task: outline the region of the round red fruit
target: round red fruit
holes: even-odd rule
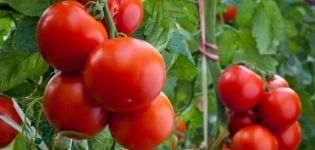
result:
[[[176,135],[178,139],[179,140],[180,140],[184,137],[187,126],[186,126],[185,122],[184,122],[178,118],[176,118],[175,121],[176,129],[175,130],[179,133],[177,134]]]
[[[230,22],[234,20],[236,16],[237,12],[237,7],[235,6],[228,6],[226,10],[223,14],[223,18],[225,22]]]
[[[288,82],[280,76],[279,75],[275,75],[273,79],[267,82],[267,84],[270,89],[283,88],[288,88],[289,86]]]
[[[40,52],[43,57],[47,63],[59,70],[67,72],[79,72],[83,67],[90,51],[96,46],[104,42],[107,38],[107,34],[106,30],[102,24],[97,21],[84,10],[84,6],[78,2],[70,1],[61,1],[50,6],[43,14],[40,19],[37,29],[37,44]]]
[[[239,130],[247,126],[256,124],[257,118],[256,114],[252,111],[251,110],[246,112],[242,112],[236,113],[238,112],[232,112],[230,113],[229,124],[229,130],[231,134],[231,137]]]
[[[262,126],[258,125],[251,125],[253,126],[248,126],[244,128],[243,128],[236,133],[232,139],[232,143],[231,150],[278,150],[278,144],[277,140],[273,134],[266,128]]]
[[[13,106],[13,104],[12,100],[6,97],[2,96],[0,96],[0,115],[4,115],[8,117],[15,122],[20,125],[21,124],[21,120],[17,112]],[[0,120],[0,148],[2,148],[8,145],[14,140],[18,133],[17,131],[1,119]]]
[[[160,93],[165,83],[166,73],[163,59],[159,52],[151,45],[144,41],[131,38],[116,38],[107,41],[94,49],[89,56],[85,67],[84,78],[86,88],[93,97],[99,102],[103,104],[109,110],[115,112],[129,112],[141,109],[149,105]]]
[[[173,129],[174,123],[174,114],[172,106],[168,98],[162,93],[149,105],[149,106],[143,109],[134,112],[126,113],[115,113],[113,114],[109,123],[110,132],[115,140],[124,147],[131,150],[145,150],[152,149],[161,143],[168,138],[171,133]]]
[[[92,137],[102,131],[106,124],[109,116],[109,112],[99,105],[94,102],[88,95],[84,89],[83,83],[83,79],[82,75],[69,75],[59,72],[51,79],[45,89],[44,94],[43,106],[44,112],[50,124],[60,131],[73,131],[83,133]],[[79,136],[73,135],[69,135],[69,137],[77,139],[82,139],[84,138]]]
[[[278,88],[272,90],[265,94],[265,95],[258,108],[258,112],[260,120],[268,127],[276,130],[277,129],[286,128],[288,127],[298,120],[299,117],[301,112],[301,103],[299,97],[292,89],[288,88]]]
[[[263,81],[260,76],[259,76],[254,72],[243,66],[239,65],[234,65],[223,72],[220,77],[218,81],[218,94],[222,103],[227,107],[233,111],[238,112],[242,112],[250,110],[257,106],[264,94],[265,87]]]
[[[275,132],[274,132],[277,139],[279,143],[279,150],[297,150],[299,145],[301,141],[302,136],[301,134],[301,130],[300,126],[298,122],[295,122],[294,124],[287,128],[281,129]]]

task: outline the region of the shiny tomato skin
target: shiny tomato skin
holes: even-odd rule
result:
[[[227,107],[233,111],[238,112],[242,112],[250,110],[257,106],[264,94],[265,87],[263,81],[260,76],[259,76],[254,72],[243,66],[239,65],[234,65],[223,72],[220,76],[218,82],[218,94],[222,103]]]
[[[298,120],[299,117],[301,113],[301,104],[299,96],[291,89],[289,88],[278,88],[272,90],[265,94],[265,95],[258,108],[258,112],[260,120],[264,123],[264,125],[270,128],[275,130],[288,127]]]
[[[142,0],[109,0],[107,1],[109,9],[117,28],[118,32],[122,32],[128,35],[129,35],[136,31],[140,25],[142,21],[143,15],[143,4]]]
[[[111,15],[118,31],[126,34],[129,35],[133,33],[137,30],[141,23],[143,18],[143,4],[142,0],[107,0],[107,2],[110,12]],[[81,4],[85,4],[90,0],[78,0],[78,2],[83,3]],[[105,20],[102,20],[103,24],[106,26]],[[93,0],[91,1],[95,1],[97,0]]]
[[[288,82],[280,76],[279,75],[275,75],[273,80],[267,81],[267,84],[270,89],[281,88],[288,88],[289,86]]]
[[[263,126],[257,125],[252,125],[241,129],[233,136],[232,141],[231,150],[278,150],[278,143],[273,133]]]
[[[13,105],[13,104],[12,100],[6,97],[2,96],[0,96],[0,115],[5,115],[14,121],[18,124],[21,125],[21,121],[22,122],[18,114]],[[8,145],[14,140],[18,133],[17,131],[1,119],[0,120],[0,148],[2,148]]]
[[[82,75],[70,75],[60,72],[51,79],[45,89],[43,97],[43,109],[46,117],[51,125],[60,131],[73,131],[83,133],[90,136],[93,136],[101,132],[106,125],[109,117],[109,112],[101,106],[97,104],[89,97],[84,89],[83,83],[83,79]],[[83,139],[83,137],[72,135],[67,136],[76,139]]]
[[[223,14],[223,18],[225,22],[230,22],[234,20],[236,16],[237,12],[237,7],[235,6],[228,6],[226,10]]]
[[[97,21],[84,10],[84,6],[78,2],[72,1],[61,1],[50,6],[42,15],[38,24],[37,31],[37,44],[40,52],[46,62],[55,68],[62,71],[69,72],[79,72],[82,70],[88,55],[93,48],[108,39],[106,30],[102,24]]]
[[[87,90],[94,98],[96,100],[102,104],[110,111],[115,112],[131,112],[145,107],[151,103],[160,93],[165,83],[166,75],[164,60],[158,51],[151,45],[144,41],[131,38],[117,38],[113,39],[110,39],[94,49],[89,56],[85,67],[84,76],[85,85]]]
[[[302,138],[301,128],[298,122],[295,122],[294,124],[287,128],[281,129],[279,130],[274,132],[275,135],[279,143],[279,150],[297,150]]]
[[[147,150],[152,149],[161,143],[168,138],[172,131],[174,126],[174,113],[172,105],[167,97],[162,92],[149,106],[143,109],[134,112],[126,113],[114,113],[111,118],[109,123],[109,127],[111,134],[116,141],[121,145],[126,148],[130,150]]]
[[[176,134],[176,135],[178,139],[179,140],[180,140],[184,137],[187,127],[184,121],[180,120],[179,118],[175,118],[175,122],[176,128],[175,130],[180,133]]]
[[[229,119],[229,130],[231,134],[231,138],[238,130],[247,126],[256,124],[257,120],[257,116],[256,113],[251,110],[250,111],[244,112],[238,112],[240,113],[234,112],[230,112]]]

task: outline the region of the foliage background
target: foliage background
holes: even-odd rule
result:
[[[300,96],[303,106],[303,113],[299,120],[303,131],[303,138],[299,150],[312,150],[315,145],[315,115],[315,75],[315,8],[302,0],[226,0],[222,2],[218,2],[218,13],[222,12],[228,5],[236,5],[238,9],[236,20],[230,23],[218,22],[216,28],[217,43],[220,49],[221,66],[225,68],[233,63],[242,62],[247,62],[264,71],[276,73],[284,77],[289,81],[290,85]],[[170,97],[177,115],[189,125],[185,140],[180,142],[180,149],[199,146],[202,141],[202,107],[201,94],[200,63],[198,50],[199,44],[199,19],[197,6],[195,0],[144,0],[145,14],[142,25],[133,36],[147,41],[154,45],[163,55],[167,68],[167,83],[163,91]],[[67,149],[70,145],[68,139],[48,134],[51,128],[42,113],[40,104],[43,90],[49,79],[56,71],[47,65],[38,53],[35,36],[37,23],[40,16],[46,8],[58,0],[0,0],[0,92],[16,98],[29,118],[31,118],[33,124],[43,136],[47,136],[47,143],[54,149]],[[74,141],[71,149],[110,149],[113,140],[105,129],[96,139],[85,141]],[[209,136],[213,137],[212,127],[215,120],[214,94],[211,79],[209,79]],[[35,149],[34,143],[21,135],[5,150]],[[169,149],[170,141],[175,140],[173,135],[157,149]],[[116,149],[121,149],[120,145],[116,145]]]

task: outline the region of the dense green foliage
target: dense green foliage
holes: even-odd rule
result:
[[[278,74],[286,78],[290,85],[300,96],[303,106],[303,113],[299,120],[303,131],[303,138],[299,150],[312,150],[315,145],[315,120],[314,116],[315,110],[315,8],[310,6],[302,0],[230,0],[225,3],[218,3],[218,13],[222,12],[227,5],[236,5],[238,9],[236,20],[230,23],[218,22],[216,28],[217,43],[219,47],[220,63],[223,68],[237,62],[246,62],[265,72],[270,72]],[[202,127],[202,111],[201,88],[199,43],[199,23],[198,8],[194,0],[144,0],[145,16],[140,28],[132,36],[147,41],[156,47],[163,55],[167,68],[167,83],[163,90],[171,100],[177,115],[189,125],[184,141],[180,141],[181,148],[198,147],[201,143],[203,138]],[[52,128],[43,115],[40,104],[43,90],[47,82],[56,71],[48,66],[41,57],[37,50],[35,33],[38,20],[44,10],[57,0],[0,0],[0,92],[16,99],[39,132],[44,138],[50,147],[57,149],[65,149],[69,147],[69,139],[49,133]],[[94,139],[90,139],[86,141],[74,141],[71,149],[110,149],[114,141],[106,130]],[[209,79],[209,138],[214,136],[213,125],[215,118],[215,98],[211,79]],[[26,147],[31,149],[35,147],[35,143],[20,135],[7,149],[21,150]],[[174,138],[173,134],[159,149],[169,149],[170,143]],[[116,144],[116,148],[120,150],[120,146]]]

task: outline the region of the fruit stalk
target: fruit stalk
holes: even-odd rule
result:
[[[109,8],[107,2],[107,0],[101,0],[104,1],[104,17],[106,25],[106,26],[109,36],[110,40],[112,38],[114,38],[118,36],[118,33],[114,22],[111,16]]]

